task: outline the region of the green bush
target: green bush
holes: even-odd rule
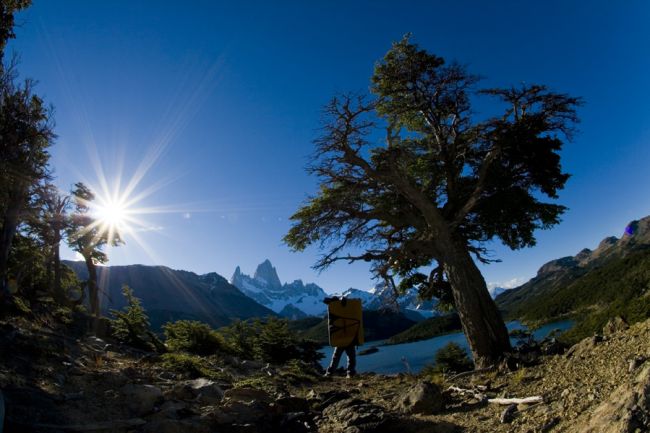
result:
[[[165,324],[163,328],[166,338],[166,343],[169,350],[177,352],[186,352],[199,355],[209,355],[228,350],[223,336],[204,323],[196,321],[180,320],[175,322]]]
[[[456,343],[450,342],[435,353],[435,363],[434,370],[447,373],[450,372],[458,373],[471,370],[473,368],[473,364],[465,350]]]
[[[228,345],[232,352],[245,359],[256,359],[271,363],[280,364],[292,360],[300,360],[311,363],[317,361],[323,357],[318,350],[320,345],[312,341],[299,338],[297,334],[289,328],[287,320],[270,317],[265,322],[258,320],[247,322],[238,321],[227,327],[219,329],[225,338]]]
[[[146,312],[142,306],[139,298],[135,297],[133,291],[127,284],[122,287],[122,292],[127,301],[127,305],[121,310],[110,310],[114,318],[111,325],[113,336],[120,341],[129,345],[147,350],[156,349],[160,348],[161,343],[150,330],[150,324]]]

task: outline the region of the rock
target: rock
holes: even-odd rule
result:
[[[594,336],[585,338],[571,347],[566,353],[565,356],[567,359],[574,358],[579,358],[589,356],[593,349],[597,345],[603,341],[603,337],[599,335],[594,335]]]
[[[404,413],[408,413],[433,414],[438,412],[444,408],[444,402],[442,394],[439,387],[434,384],[424,382],[420,382],[412,387],[396,400],[396,409]]]
[[[327,425],[331,431],[340,431],[348,433],[378,432],[382,431],[382,426],[388,422],[389,418],[380,406],[358,399],[349,398],[337,402],[327,407],[323,412],[323,418],[320,423],[319,427]]]
[[[252,360],[244,360],[238,365],[240,366],[242,370],[249,371],[254,371],[261,370],[266,364],[260,361]]]
[[[225,398],[232,401],[236,401],[248,403],[256,401],[260,402],[269,403],[273,401],[272,397],[265,391],[259,389],[251,388],[233,388],[226,391],[223,396]]]
[[[186,403],[179,401],[166,401],[161,405],[160,410],[150,417],[150,419],[182,419],[187,418],[193,415],[198,415],[194,411],[190,409]]]
[[[300,412],[305,412],[309,411],[309,403],[306,399],[298,397],[293,396],[289,396],[276,399],[275,403],[281,413]]]
[[[505,410],[502,413],[500,417],[500,421],[502,424],[509,423],[513,420],[515,415],[517,411],[517,406],[516,404],[512,404],[508,406],[507,406]]]
[[[284,433],[307,433],[317,431],[317,427],[314,423],[313,416],[307,413],[299,412],[291,412],[284,415],[280,422],[279,429]]]
[[[173,388],[171,392],[171,397],[181,400],[196,400],[201,403],[208,404],[215,404],[220,402],[224,395],[224,391],[214,382],[204,378],[200,378],[192,380],[188,380],[177,383]]]
[[[217,424],[226,424],[230,425],[235,424],[260,424],[268,420],[273,416],[273,412],[269,404],[257,401],[244,402],[233,400],[228,400],[220,406],[215,408],[209,413],[209,417],[214,420]]]
[[[541,344],[541,350],[543,354],[548,356],[553,355],[557,355],[561,354],[564,350],[564,346],[555,338],[551,338],[549,339],[545,339]]]
[[[641,356],[637,356],[630,360],[630,361],[628,365],[628,372],[631,373],[643,364],[646,360],[646,358]]]
[[[629,325],[622,317],[616,316],[608,321],[603,328],[603,336],[610,336],[616,333],[629,329]]]
[[[158,387],[151,385],[127,384],[121,388],[120,392],[124,395],[128,407],[139,415],[143,415],[152,412],[155,406],[158,402],[162,401],[163,397],[162,391]]]
[[[546,433],[552,430],[556,425],[560,423],[561,419],[558,417],[553,417],[548,421],[540,428],[540,432],[542,433]]]
[[[351,393],[345,391],[332,390],[334,391],[329,391],[317,396],[316,396],[314,400],[320,400],[320,402],[317,406],[317,409],[322,410],[330,405],[342,400],[347,399],[351,397]]]
[[[650,364],[639,373],[631,383],[625,383],[617,388],[606,401],[596,408],[585,425],[577,425],[572,432],[589,433],[621,433],[650,431]]]
[[[143,433],[210,433],[214,431],[211,427],[209,420],[198,417],[194,417],[194,418],[186,420],[162,419],[157,419],[150,422],[145,425],[142,430]]]

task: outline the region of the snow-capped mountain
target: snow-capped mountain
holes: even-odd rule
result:
[[[362,300],[363,307],[368,310],[376,310],[385,309],[398,310],[414,320],[420,320],[439,314],[435,309],[436,301],[422,301],[417,298],[417,289],[412,289],[405,294],[397,298],[397,303],[395,293],[391,290],[383,282],[378,284],[369,291],[362,290],[351,288],[343,292],[341,295],[350,298],[358,298]]]
[[[300,280],[296,280],[291,283],[282,284],[276,270],[268,259],[257,267],[253,277],[242,273],[238,265],[229,283],[236,287],[246,295],[275,312],[291,318],[298,318],[310,315],[315,316],[323,315],[327,309],[322,300],[327,296],[324,290],[316,284],[310,283],[305,284]]]

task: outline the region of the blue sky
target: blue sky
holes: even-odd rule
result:
[[[472,72],[482,75],[486,86],[507,86],[521,82],[546,84],[554,90],[584,97],[579,132],[562,153],[564,168],[573,175],[559,198],[569,209],[558,227],[538,234],[537,247],[513,252],[495,243],[494,256],[503,262],[481,267],[487,282],[526,281],[546,261],[593,247],[605,236],[621,235],[627,222],[650,214],[650,107],[650,31],[650,3],[641,1],[450,2],[434,1],[327,1],[300,2],[135,1],[34,0],[34,5],[18,16],[17,38],[9,46],[21,56],[20,72],[39,81],[37,92],[53,105],[58,138],[51,155],[58,187],[66,191],[79,179],[99,189],[99,168],[111,185],[121,178],[123,188],[134,175],[139,180],[133,195],[148,194],[135,206],[162,211],[142,215],[136,238],[126,235],[126,245],[110,251],[110,264],[160,264],[201,273],[215,271],[229,278],[237,264],[248,274],[267,257],[274,263],[283,282],[299,278],[317,283],[329,291],[372,286],[367,266],[339,264],[318,275],[310,268],[319,252],[292,253],[280,240],[289,228],[289,217],[316,187],[316,181],[303,171],[319,128],[320,108],[337,92],[367,90],[374,63],[404,34],[411,31],[414,41],[433,53],[467,65]]]

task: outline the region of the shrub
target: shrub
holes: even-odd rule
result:
[[[248,359],[256,359],[277,364],[285,363],[290,360],[300,360],[305,362],[312,363],[321,359],[323,355],[318,351],[319,345],[313,341],[300,339],[296,333],[289,328],[287,320],[270,317],[265,323],[259,320],[251,322],[236,322],[231,325],[220,330],[224,336],[230,349],[239,356]]]
[[[199,355],[209,355],[226,350],[226,344],[223,337],[206,324],[198,321],[180,320],[175,322],[165,324],[163,327],[166,338],[166,343],[169,350],[178,352],[181,351]]]
[[[451,342],[439,350],[437,352],[435,356],[435,364],[434,368],[438,371],[443,372],[453,372],[458,373],[470,370],[473,368],[473,364],[465,350],[456,343]]]
[[[127,301],[127,305],[121,310],[110,310],[114,318],[112,321],[112,332],[114,337],[120,341],[132,346],[148,350],[160,348],[161,343],[150,330],[150,324],[146,312],[142,306],[139,298],[135,297],[133,291],[127,284],[122,287],[122,292]]]

